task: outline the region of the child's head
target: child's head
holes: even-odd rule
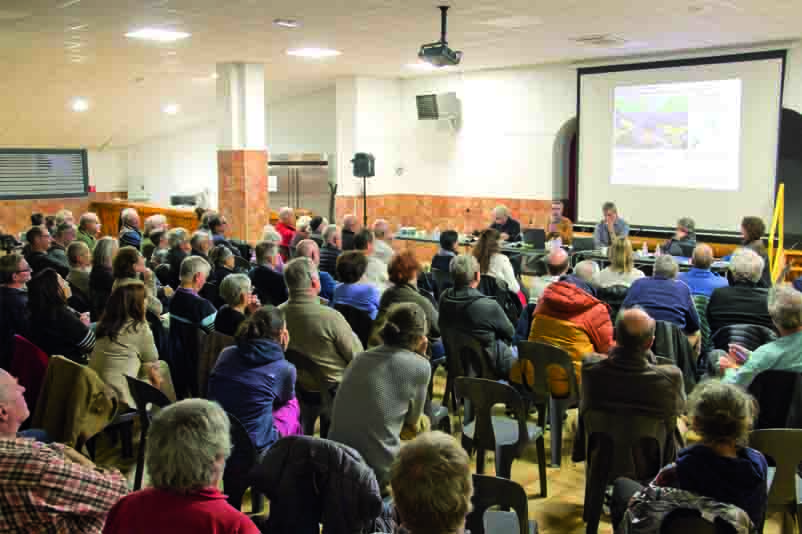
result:
[[[740,387],[731,384],[710,381],[698,385],[692,393],[688,401],[689,413],[694,431],[700,434],[704,443],[712,443],[728,444],[735,443],[742,444],[746,442],[752,423],[756,407],[754,399]]]

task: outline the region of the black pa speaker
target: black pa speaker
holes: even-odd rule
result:
[[[369,153],[356,153],[354,157],[351,161],[353,165],[353,174],[355,177],[366,178],[375,176],[375,157]]]

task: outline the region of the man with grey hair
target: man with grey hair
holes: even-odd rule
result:
[[[321,262],[320,252],[317,243],[310,239],[306,239],[299,242],[296,247],[296,257],[308,257],[319,270],[319,277],[321,285],[320,296],[330,302],[334,295],[334,291],[336,287],[336,283],[333,277],[327,272],[320,270],[320,260]]]
[[[665,321],[678,325],[690,338],[691,343],[695,344],[698,340],[696,336],[700,329],[700,322],[688,285],[676,279],[679,267],[673,256],[664,255],[657,257],[655,262],[653,276],[639,279],[633,282],[622,305],[622,309],[632,308],[637,306],[642,308],[654,319],[658,321]]]
[[[229,417],[218,404],[205,399],[187,399],[165,407],[153,419],[150,425],[146,449],[146,461],[152,487],[138,491],[120,500],[109,513],[104,533],[145,532],[154,534],[185,532],[202,533],[207,532],[259,534],[259,530],[247,515],[232,507],[218,488],[223,476],[225,464],[232,451]]]
[[[142,234],[140,230],[140,219],[137,211],[133,208],[126,208],[122,210],[120,217],[120,224],[119,241],[120,247],[127,246],[132,246],[138,250],[141,248]]]
[[[287,300],[289,294],[280,270],[278,269],[279,261],[278,247],[275,243],[263,241],[258,243],[255,248],[256,265],[249,273],[256,293],[262,303],[277,306]]]
[[[210,248],[211,250],[212,242],[211,237],[209,233],[205,231],[197,231],[192,234],[190,241],[191,250],[191,255],[200,257],[207,261],[211,265],[208,255]]]
[[[324,271],[336,279],[336,266],[337,258],[342,254],[341,243],[341,237],[339,228],[335,225],[328,225],[322,234],[324,243],[320,253],[320,270]]]
[[[165,257],[165,261],[170,267],[169,285],[173,288],[177,288],[180,283],[180,272],[181,264],[191,251],[190,237],[188,231],[181,227],[170,229],[167,234],[168,246],[168,250]]]
[[[126,479],[118,471],[98,468],[88,459],[70,447],[58,443],[47,444],[37,440],[33,435],[18,434],[20,426],[30,415],[24,396],[25,388],[18,383],[17,379],[0,368],[0,448],[3,460],[0,464],[0,506],[3,529],[8,532],[75,532],[100,534],[107,514],[114,504],[128,492]]]
[[[712,248],[706,244],[699,244],[694,249],[692,259],[692,268],[688,271],[680,274],[679,279],[687,284],[691,290],[692,295],[699,295],[709,298],[714,290],[728,285],[727,279],[714,273],[710,269],[714,259]]]
[[[342,251],[354,250],[354,239],[355,235],[360,229],[360,225],[357,217],[353,214],[348,214],[343,217],[341,236],[341,247]]]
[[[761,287],[761,279],[764,263],[763,259],[751,249],[741,247],[732,254],[728,274],[729,286],[722,287],[714,290],[711,294],[707,309],[707,315],[711,334],[728,325],[741,324],[754,324],[764,326],[773,330],[774,324],[768,310],[768,289]]]
[[[509,210],[506,206],[500,205],[493,209],[493,222],[489,227],[496,230],[501,234],[501,239],[510,242],[515,242],[521,240],[521,230],[520,223],[516,220],[512,218]]]
[[[536,304],[539,299],[548,285],[558,280],[570,270],[570,259],[566,251],[560,247],[551,250],[545,259],[546,269],[547,273],[543,276],[535,277],[529,291],[529,304]]]
[[[73,214],[70,210],[66,209],[61,209],[56,213],[55,218],[55,223],[57,226],[61,224],[65,224],[74,225],[74,218]]]
[[[169,303],[169,333],[168,340],[170,359],[169,363],[173,378],[177,398],[199,397],[198,370],[198,357],[201,351],[199,333],[211,334],[214,330],[217,311],[209,301],[197,294],[205,284],[210,271],[210,266],[203,258],[196,256],[188,256],[182,262],[180,268],[180,286],[175,292]]]
[[[66,253],[66,247],[76,239],[76,228],[70,223],[61,223],[57,225],[47,253],[50,258],[69,268],[69,262]]]
[[[281,254],[284,261],[289,260],[289,252],[291,244],[296,232],[295,223],[295,217],[294,210],[289,207],[283,207],[278,211],[279,221],[275,226],[275,229],[281,237],[280,248],[281,246]]]
[[[374,240],[372,257],[376,258],[383,262],[383,263],[388,266],[395,252],[388,242],[392,240],[392,235],[389,224],[385,219],[378,219],[374,222],[373,231]]]
[[[220,285],[219,296],[225,304],[219,309],[215,319],[215,330],[223,334],[234,337],[239,326],[246,319],[246,313],[251,314],[261,307],[261,303],[258,297],[252,293],[252,284],[250,279],[246,274],[236,273],[225,277]]]
[[[603,219],[596,227],[593,235],[595,248],[609,247],[616,237],[624,238],[628,236],[629,232],[629,226],[623,219],[619,217],[616,206],[613,202],[608,201],[602,205]]]
[[[737,344],[731,344],[729,353],[725,354],[721,353],[718,362],[723,374],[723,381],[746,387],[750,385],[758,374],[765,371],[785,371],[795,373],[802,373],[802,294],[788,285],[777,285],[769,291],[768,302],[768,310],[780,336],[777,340],[763,345],[751,352]]]
[[[319,298],[320,282],[318,270],[312,261],[306,257],[298,257],[286,264],[284,270],[284,278],[289,289],[289,300],[278,307],[284,312],[290,337],[288,349],[297,351],[305,355],[315,363],[328,381],[340,383],[345,368],[355,355],[363,351],[363,346],[343,316],[332,308],[322,305]],[[312,416],[303,418],[304,433],[310,436],[313,432],[316,415],[314,409],[315,403],[309,402],[307,396],[299,397],[303,412]],[[299,388],[307,392],[316,392],[316,380],[302,369],[298,369],[297,381]],[[321,436],[328,428],[329,420],[321,420]]]
[[[167,231],[168,229],[167,221],[165,216],[161,214],[155,214],[146,218],[144,222],[144,232],[141,244],[140,249],[147,259],[151,257],[154,249],[158,247],[158,243],[154,243],[150,236],[153,234],[161,234]]]
[[[95,246],[97,235],[100,229],[99,219],[96,213],[88,212],[81,215],[76,236],[76,240],[84,242],[89,247],[90,251],[93,251]]]
[[[477,289],[481,278],[479,262],[473,255],[458,255],[451,261],[450,270],[455,286],[443,292],[440,298],[438,324],[445,343],[458,336],[474,338],[482,344],[490,358],[490,366],[498,379],[508,379],[510,370],[517,357],[512,345],[514,328],[504,311],[495,299],[484,295]]]

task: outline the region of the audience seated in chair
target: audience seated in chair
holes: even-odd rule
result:
[[[134,208],[126,208],[122,210],[120,217],[120,225],[119,238],[120,246],[131,246],[138,250],[141,248],[142,235],[140,228],[140,218],[137,212]]]
[[[285,315],[290,336],[289,348],[308,356],[320,369],[327,381],[340,383],[345,369],[357,353],[363,352],[363,346],[341,314],[332,308],[322,305],[319,298],[320,284],[317,269],[308,258],[296,258],[285,266],[284,277],[289,288],[289,300],[280,306]],[[305,391],[315,391],[313,377],[308,376],[303,371],[298,373],[298,382]]]
[[[613,345],[613,326],[606,305],[582,288],[588,283],[579,279],[555,281],[547,287],[539,300],[535,309],[529,336],[529,340],[559,347],[567,352],[573,360],[579,379],[582,357],[594,352],[605,355]],[[561,370],[555,369],[550,375],[550,385],[555,396],[567,394],[569,389],[567,378]],[[517,383],[523,383],[516,370],[511,379]],[[526,372],[533,372],[532,366],[526,366]],[[528,377],[528,383],[534,383],[534,377]]]
[[[374,323],[370,346],[381,344],[380,333],[383,327],[389,309],[396,304],[410,302],[417,304],[423,311],[427,320],[429,345],[429,352],[433,359],[441,358],[445,354],[439,328],[439,316],[434,304],[425,296],[420,293],[417,286],[418,276],[421,271],[422,267],[411,250],[405,250],[393,257],[389,265],[389,274],[391,285],[382,295],[380,302],[378,315]]]
[[[580,414],[590,410],[613,411],[620,409],[629,410],[651,416],[659,416],[672,421],[682,414],[685,406],[685,394],[681,370],[673,365],[655,365],[656,359],[651,349],[655,338],[655,322],[643,309],[630,309],[621,312],[616,324],[616,346],[610,350],[609,357],[596,355],[588,356],[583,360],[581,370],[581,397]],[[666,456],[672,458],[676,456],[676,443],[673,437],[666,445]],[[575,452],[584,447],[584,435],[575,437]]]
[[[291,258],[288,255],[291,244],[296,232],[295,223],[296,222],[294,210],[289,207],[282,207],[278,212],[279,221],[275,226],[275,230],[281,237],[280,245],[282,259],[286,262]]]
[[[190,241],[191,255],[201,257],[208,262],[210,266],[213,267],[212,263],[209,258],[208,254],[212,247],[212,241],[209,233],[205,231],[200,230],[193,232]]]
[[[89,284],[90,291],[89,294],[91,305],[91,313],[92,319],[96,321],[102,312],[111,293],[114,281],[113,270],[113,260],[118,251],[118,244],[116,239],[109,237],[103,237],[97,241],[93,254],[92,269],[90,273]]]
[[[146,293],[146,309],[154,314],[158,316],[162,314],[162,305],[157,296],[156,278],[153,272],[146,267],[144,256],[136,249],[130,246],[126,246],[119,249],[113,261],[112,273],[114,278],[114,282],[112,287],[112,291],[121,285],[135,281],[139,281],[143,282]]]
[[[100,229],[99,219],[96,213],[88,212],[81,215],[78,226],[75,239],[86,244],[89,247],[90,251],[94,251],[97,236]]]
[[[693,251],[696,245],[695,222],[691,217],[683,217],[678,220],[676,228],[675,235],[659,246],[662,253],[674,256],[689,257],[688,251]]]
[[[450,263],[453,258],[458,255],[457,245],[458,245],[459,234],[454,230],[445,230],[439,236],[440,247],[437,253],[432,257],[431,264],[431,268],[444,272],[449,272]]]
[[[84,241],[73,241],[67,248],[67,256],[70,267],[70,271],[66,279],[71,285],[73,296],[70,303],[72,307],[81,312],[91,311],[90,288],[90,276],[92,268],[92,252]]]
[[[157,266],[163,264],[168,264],[167,255],[170,249],[169,250],[168,231],[156,231],[151,233],[150,238],[153,242],[154,245],[152,250],[146,249],[142,252],[148,261],[148,266],[153,269]]]
[[[363,229],[354,236],[354,250],[360,252],[365,255],[367,259],[367,263],[364,276],[364,281],[376,287],[379,292],[383,292],[389,284],[387,268],[387,264],[374,255],[374,250],[375,239],[372,232],[367,229]]]
[[[30,415],[23,395],[24,389],[13,376],[0,369],[0,458],[0,508],[3,512],[0,518],[0,530],[8,532],[74,532],[99,534],[109,511],[116,502],[128,492],[126,478],[117,471],[101,469],[75,450],[62,444],[46,444],[18,433],[21,425]]]
[[[296,252],[296,248],[299,242],[309,238],[311,233],[310,230],[311,216],[305,215],[298,218],[295,225],[296,231],[291,241],[289,246],[292,257],[295,257]]]
[[[190,256],[182,261],[180,273],[181,285],[176,291],[169,304],[169,313],[170,323],[168,343],[169,345],[170,367],[173,372],[174,386],[179,399],[198,395],[197,378],[197,364],[200,352],[199,335],[201,331],[208,334],[214,331],[215,320],[217,311],[211,303],[197,294],[205,283],[210,270],[209,264],[200,257]]]
[[[66,250],[70,243],[74,241],[76,237],[76,230],[75,226],[69,223],[60,223],[56,228],[54,235],[52,237],[51,243],[47,253],[49,257],[63,266],[69,267],[69,262],[67,256]]]
[[[337,274],[336,269],[337,259],[343,252],[340,246],[340,242],[341,236],[338,227],[334,225],[328,225],[324,231],[322,236],[324,243],[320,251],[320,270],[329,274],[336,279]]]
[[[686,284],[676,279],[679,269],[677,262],[672,256],[665,255],[657,258],[655,262],[653,276],[636,280],[630,288],[622,306],[623,309],[640,306],[654,319],[670,322],[677,325],[689,336],[693,336],[700,331],[700,322],[690,290]]]
[[[770,288],[772,284],[768,255],[767,250],[762,238],[766,230],[763,220],[758,217],[752,216],[747,216],[742,219],[741,225],[742,243],[744,248],[749,249],[756,253],[763,261],[763,269],[759,279],[756,283],[757,287],[766,288]]]
[[[211,373],[208,388],[208,398],[217,401],[226,412],[236,417],[246,429],[259,453],[263,452],[283,436],[301,434],[300,409],[295,394],[296,368],[283,357],[289,337],[283,312],[274,306],[266,306],[257,310],[243,323],[236,336],[236,345],[222,351]]]
[[[319,247],[323,246],[325,241],[323,237],[323,233],[329,224],[326,218],[319,216],[315,216],[311,218],[309,228],[310,232],[309,239],[313,240]]]
[[[0,368],[9,369],[12,359],[14,348],[14,336],[18,334],[25,336],[29,335],[27,315],[28,295],[26,284],[31,280],[31,269],[23,256],[15,253],[0,257]]]
[[[295,250],[295,257],[307,257],[313,262],[318,269],[321,285],[320,296],[328,301],[332,301],[334,296],[334,292],[337,285],[332,275],[327,272],[320,269],[320,250],[317,244],[310,239],[305,239],[297,243]]]
[[[470,460],[467,454],[454,437],[440,432],[429,432],[421,435],[403,446],[392,466],[390,474],[393,499],[397,513],[400,517],[402,530],[410,534],[449,534],[463,531],[466,517],[470,511],[473,489]]]
[[[526,303],[521,292],[521,288],[509,259],[507,256],[501,253],[501,239],[498,230],[492,229],[483,230],[478,241],[473,248],[473,254],[479,263],[482,276],[490,276],[505,282],[509,290],[513,293],[518,294],[523,306]]]
[[[189,232],[183,228],[178,227],[170,230],[167,235],[169,249],[166,256],[166,262],[170,267],[170,286],[175,290],[180,284],[180,271],[182,262],[191,253],[191,246]]]
[[[691,269],[680,274],[678,279],[686,283],[694,296],[701,295],[709,298],[714,290],[728,285],[727,279],[712,272],[710,268],[714,260],[712,248],[708,245],[704,244],[700,244],[695,247],[693,252]]]
[[[66,304],[71,295],[70,286],[59,274],[52,269],[47,268],[34,276],[28,283],[28,304],[29,340],[39,347],[50,356],[61,355],[78,363],[84,364],[95,346],[95,335],[90,326],[90,318],[88,313],[78,314]]]
[[[681,450],[676,462],[664,467],[651,483],[653,487],[678,489],[722,503],[734,505],[747,513],[753,524],[756,532],[762,532],[767,506],[767,461],[760,452],[741,445],[746,442],[754,414],[753,400],[746,392],[734,385],[711,382],[699,384],[690,397],[688,403],[692,429],[701,436],[701,443]],[[643,488],[639,483],[626,479],[618,479],[614,486],[611,509],[614,528],[620,523],[632,496]],[[628,520],[635,521],[645,519],[636,515]]]
[[[30,266],[34,274],[48,268],[56,270],[62,277],[66,277],[69,272],[69,266],[65,263],[56,260],[51,256],[47,254],[51,243],[51,237],[49,232],[45,227],[39,226],[35,226],[28,230],[26,234],[26,240],[29,247],[29,251],[26,256],[26,260]]]
[[[388,266],[395,252],[390,244],[393,237],[389,223],[383,219],[378,219],[373,223],[372,231],[374,239],[372,256]]]
[[[542,295],[547,286],[557,281],[570,270],[571,263],[567,252],[561,248],[555,248],[550,251],[546,258],[546,264],[547,274],[543,276],[534,278],[529,289],[529,303],[536,304],[538,300]]]
[[[288,297],[288,291],[282,275],[277,269],[279,255],[277,246],[273,243],[262,241],[255,246],[256,266],[250,271],[250,277],[253,283],[254,291],[264,305],[269,304],[277,306],[285,302]]]
[[[236,255],[227,247],[223,245],[217,245],[209,252],[209,259],[213,269],[212,273],[209,281],[215,283],[220,287],[225,278],[235,273]]]
[[[599,272],[594,278],[593,282],[593,286],[597,288],[602,288],[617,285],[631,286],[633,282],[645,276],[642,271],[634,267],[634,255],[631,243],[627,238],[623,237],[614,239],[608,250],[608,257],[610,264]]]
[[[155,241],[151,238],[157,233],[158,237],[163,236],[166,232],[168,228],[166,217],[161,214],[155,214],[146,218],[144,222],[144,228],[143,237],[141,241],[140,250],[149,261],[152,256],[153,252],[159,245],[159,238]]]
[[[711,352],[711,356],[715,361],[723,374],[723,381],[747,388],[762,371],[783,371],[802,373],[802,302],[802,294],[789,286],[778,285],[769,290],[768,309],[776,328],[780,334],[780,339],[763,345],[751,352],[745,348],[736,344],[731,344],[729,354],[719,350]]]
[[[738,249],[731,257],[728,275],[729,286],[720,288],[713,291],[708,304],[707,312],[711,335],[724,326],[736,324],[757,324],[773,329],[774,325],[768,310],[768,290],[760,286],[761,277],[764,267],[764,260],[755,252],[746,248]]]
[[[241,252],[225,237],[229,227],[226,218],[218,213],[211,213],[206,219],[208,230],[210,232],[213,246],[223,246],[230,250],[235,255],[239,256]]]
[[[335,398],[329,439],[345,444],[357,450],[374,471],[381,488],[385,488],[389,481],[390,466],[400,450],[402,429],[412,434],[428,430],[429,421],[422,416],[427,396],[431,367],[426,357],[428,325],[425,312],[416,303],[408,302],[395,305],[389,309],[381,334],[383,345],[356,355],[344,373]]]
[[[346,214],[343,218],[341,233],[341,247],[342,251],[347,251],[354,250],[354,240],[356,233],[360,231],[361,226],[357,217],[353,214]]]
[[[377,287],[366,280],[366,271],[371,260],[361,252],[355,250],[342,253],[337,261],[338,280],[342,283],[335,290],[331,305],[341,304],[350,306],[366,312],[374,321],[377,315],[380,303],[381,292]]]
[[[252,291],[252,284],[250,278],[244,274],[232,274],[224,279],[219,292],[220,296],[225,303],[218,311],[215,320],[215,331],[234,338],[240,325],[245,320],[246,314],[252,314],[262,306],[259,299]]]
[[[131,409],[135,409],[136,404],[129,391],[125,376],[137,377],[144,376],[157,389],[161,388],[161,378],[158,359],[158,353],[151,330],[145,318],[146,308],[146,291],[143,282],[133,279],[127,279],[115,288],[95,329],[96,342],[89,361],[89,367],[96,371],[102,380],[117,392],[119,401]]]
[[[154,534],[213,534],[222,533],[259,534],[259,530],[247,516],[227,503],[225,495],[218,489],[223,473],[225,463],[231,452],[230,423],[227,415],[218,404],[202,399],[188,399],[168,406],[160,411],[151,421],[146,448],[146,463],[152,487],[135,492],[122,499],[112,508],[103,530],[104,534],[132,534],[142,532]]]
[[[479,340],[489,358],[489,366],[499,379],[507,379],[516,357],[515,353],[511,345],[515,329],[503,310],[493,298],[485,296],[477,289],[481,279],[479,261],[472,255],[459,255],[452,260],[450,267],[455,286],[445,291],[441,296],[439,304],[439,329],[445,339],[453,335],[469,336]]]

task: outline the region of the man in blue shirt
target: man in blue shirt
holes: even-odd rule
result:
[[[700,330],[700,321],[692,299],[689,287],[683,282],[676,279],[678,271],[678,264],[672,256],[659,256],[655,261],[653,277],[637,279],[631,286],[623,303],[622,310],[638,306],[642,308],[655,320],[671,322],[680,327],[687,335],[692,336]]]
[[[593,235],[595,248],[608,247],[616,237],[627,237],[629,233],[629,226],[624,220],[618,217],[617,208],[613,202],[606,202],[602,207],[604,218],[596,227]]]
[[[701,295],[709,298],[714,290],[728,285],[727,279],[712,272],[710,268],[713,262],[713,252],[711,246],[704,244],[700,244],[695,247],[692,259],[692,268],[688,271],[680,274],[678,278],[687,284],[691,291],[692,295]]]
[[[760,372],[772,370],[798,373],[802,372],[802,294],[789,286],[781,285],[770,290],[768,305],[770,315],[780,334],[780,339],[761,346],[752,352],[736,344],[731,344],[729,353],[719,358],[719,366],[723,373],[723,381],[748,387]]]

